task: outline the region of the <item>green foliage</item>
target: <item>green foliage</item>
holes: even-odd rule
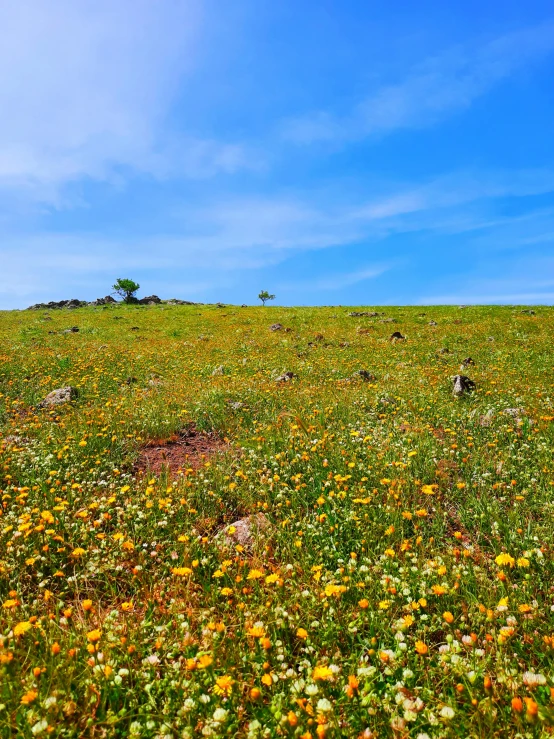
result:
[[[140,285],[132,280],[128,279],[119,278],[113,286],[112,286],[115,293],[122,297],[124,302],[129,303],[136,302],[136,298],[135,293],[140,289]]]
[[[266,301],[274,300],[276,296],[272,294],[265,290],[263,290],[259,293],[258,298],[263,302],[261,303],[265,306]]]

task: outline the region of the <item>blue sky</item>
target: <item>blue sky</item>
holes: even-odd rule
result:
[[[551,3],[516,0],[391,2],[358,0],[76,0],[16,0],[0,7],[0,308],[21,308],[38,301],[104,296],[118,276],[140,281],[142,293],[207,302],[254,303],[260,288],[275,293],[279,304],[554,303],[554,9]]]

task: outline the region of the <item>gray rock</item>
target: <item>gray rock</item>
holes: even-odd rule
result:
[[[468,366],[475,365],[474,361],[471,357],[467,357],[462,361],[461,365],[461,369],[464,369],[468,367]]]
[[[347,314],[351,317],[376,317],[379,315],[383,315],[385,314],[380,314],[377,312],[367,312],[369,311],[359,312],[354,311]]]
[[[270,520],[262,513],[256,513],[238,520],[233,523],[221,532],[219,535],[228,546],[240,545],[246,549],[251,549],[258,539],[266,540],[268,532],[271,527]]]
[[[45,408],[59,405],[67,403],[74,399],[78,396],[78,390],[70,386],[60,388],[52,391],[38,404],[38,408]]]
[[[48,303],[39,303],[29,307],[28,310],[62,309],[64,308],[68,309],[72,309],[86,306],[89,304],[85,301],[81,301],[76,299],[71,299],[73,300],[52,301]]]
[[[402,335],[399,331],[395,331],[391,336],[390,338],[391,342],[393,340],[405,340],[406,337]]]
[[[371,382],[375,380],[375,376],[371,373],[368,371],[364,369],[359,369],[361,370],[354,372],[353,378],[358,377],[362,379],[363,381],[367,382]]]
[[[486,414],[480,416],[479,421],[480,426],[485,427],[486,427],[490,426],[494,417],[494,412],[491,408],[490,410],[488,410]]]
[[[515,408],[506,408],[503,413],[512,417],[518,419],[526,415],[526,410],[522,407]]]
[[[278,382],[287,382],[298,376],[293,373],[294,372],[288,371],[277,377],[275,381]]]
[[[458,397],[468,393],[475,388],[475,383],[468,377],[464,375],[456,375],[452,378],[453,384],[453,394]]]
[[[282,330],[283,328],[282,324],[278,323],[276,323],[270,326],[270,331],[274,332],[277,331]]]
[[[144,305],[150,305],[159,304],[162,302],[160,298],[155,295],[151,295],[153,296],[149,296],[139,299],[138,302],[139,304]]]
[[[428,322],[428,325],[432,326],[436,326],[438,325],[436,321],[432,320]]]
[[[108,295],[103,298],[99,298],[94,301],[91,305],[102,306],[111,304],[115,304],[117,302],[112,296]]]
[[[225,374],[225,369],[223,365],[219,365],[221,366],[216,367],[211,374],[213,375],[211,376],[220,376]]]

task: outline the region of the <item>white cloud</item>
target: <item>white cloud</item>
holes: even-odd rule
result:
[[[0,4],[0,186],[5,193],[21,189],[41,200],[58,201],[63,184],[82,178],[111,179],[126,168],[160,177],[173,173],[185,176],[206,176],[218,171],[233,171],[246,163],[241,146],[168,133],[166,116],[183,77],[192,71],[201,34],[202,17],[199,0],[78,0],[20,0]]]
[[[366,267],[350,272],[319,276],[298,284],[293,281],[279,286],[279,290],[311,289],[325,291],[339,290],[379,275],[409,261],[409,253],[390,261],[385,240],[393,234],[414,233],[446,235],[475,232],[464,244],[473,261],[481,254],[490,254],[499,249],[528,249],[548,242],[554,229],[554,210],[544,209],[509,217],[497,210],[497,198],[514,198],[554,191],[554,171],[530,171],[460,172],[447,175],[417,186],[407,186],[353,206],[336,205],[332,193],[289,196],[280,198],[244,197],[197,207],[185,207],[167,216],[165,234],[148,238],[131,232],[122,237],[91,233],[10,233],[3,238],[0,294],[10,305],[28,295],[65,297],[81,289],[83,297],[98,297],[89,291],[105,292],[112,279],[124,274],[149,273],[153,282],[165,284],[179,275],[196,274],[202,283],[204,271],[215,282],[227,276],[244,279],[247,273],[274,266],[301,252],[364,243]],[[517,292],[511,287],[502,290],[502,294]]]
[[[554,24],[545,24],[498,38],[479,47],[453,49],[441,55],[429,58],[402,81],[395,84],[386,84],[372,91],[346,115],[339,118],[326,111],[318,111],[287,120],[283,125],[282,134],[285,139],[301,144],[328,141],[346,141],[381,135],[405,128],[416,128],[432,125],[446,116],[469,107],[479,97],[524,66],[541,60],[554,51]]]
[[[283,292],[290,291],[296,292],[300,291],[319,291],[326,292],[340,290],[380,276],[391,269],[391,265],[380,264],[367,267],[346,273],[335,272],[327,277],[317,277],[278,284],[276,289]]]

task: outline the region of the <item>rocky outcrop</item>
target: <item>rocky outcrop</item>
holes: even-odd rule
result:
[[[453,384],[453,394],[458,397],[468,393],[475,389],[475,382],[468,377],[464,375],[457,375],[452,378]]]
[[[67,403],[74,399],[78,396],[78,392],[76,388],[69,386],[56,389],[52,391],[38,404],[38,408],[46,408]]]
[[[38,303],[34,305],[29,307],[28,310],[40,310],[61,309],[65,308],[68,309],[72,309],[86,306],[89,304],[85,301],[81,301],[76,299],[70,299],[72,300],[53,301],[46,303]]]
[[[138,300],[138,304],[145,305],[152,305],[159,304],[162,302],[160,298],[155,295],[151,295],[153,296],[148,296],[140,299]]]

